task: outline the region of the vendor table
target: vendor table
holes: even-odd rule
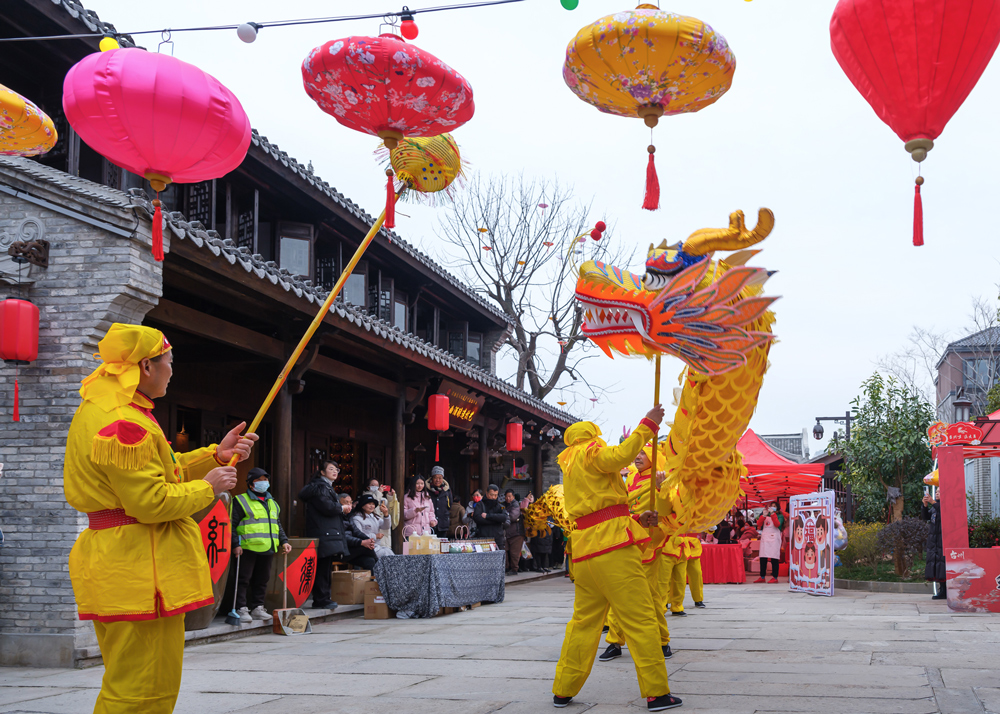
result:
[[[373,574],[390,609],[415,614],[416,617],[434,617],[442,607],[459,607],[481,602],[503,602],[505,594],[505,551],[482,553],[384,556],[377,561]]]
[[[743,549],[739,544],[703,544],[701,560],[703,579],[704,583],[744,583],[746,579],[745,575]]]

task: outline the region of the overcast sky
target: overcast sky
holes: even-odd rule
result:
[[[768,282],[769,293],[782,296],[775,306],[778,338],[751,427],[762,434],[810,430],[816,416],[843,414],[880,356],[901,349],[913,324],[962,334],[974,295],[995,301],[997,280],[995,190],[1000,150],[995,135],[1000,83],[995,61],[945,130],[924,165],[925,247],[911,247],[914,164],[893,132],[880,121],[842,73],[830,50],[828,26],[835,0],[679,0],[662,8],[702,19],[727,38],[738,62],[732,89],[715,104],[696,114],[664,119],[654,133],[662,195],[659,212],[641,211],[648,131],[640,121],[605,115],[576,98],[560,78],[566,45],[580,28],[607,14],[633,7],[629,2],[582,0],[575,12],[562,9],[558,0],[529,0],[525,3],[418,16],[419,44],[467,77],[475,91],[476,116],[454,134],[473,169],[487,173],[514,172],[571,183],[581,201],[593,200],[594,221],[606,214],[615,224],[615,238],[633,247],[631,268],[639,273],[650,241],[679,241],[701,227],[725,227],[730,212],[739,208],[754,216],[761,205],[775,210],[776,228],[753,263],[779,272]],[[345,129],[315,106],[302,89],[300,66],[309,49],[340,36],[379,34],[378,20],[262,30],[255,44],[240,43],[234,31],[174,34],[175,55],[216,76],[240,98],[255,128],[375,215],[384,203],[384,178],[372,158],[373,138]],[[122,31],[398,10],[401,6],[378,0],[298,0],[289,3],[255,0],[173,0],[169,3],[87,0],[83,3]],[[591,361],[590,377],[607,388],[598,402],[576,401],[577,411],[614,435],[644,415],[652,400],[653,370],[644,360]],[[406,207],[412,218],[397,218],[397,233],[443,261],[449,260],[436,233],[440,209]],[[664,362],[666,402],[682,363]],[[158,38],[146,35],[138,42],[155,51]]]

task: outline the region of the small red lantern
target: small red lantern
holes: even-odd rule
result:
[[[515,452],[523,450],[523,424],[519,419],[515,418],[509,422],[506,427],[506,436],[507,450]]]
[[[29,301],[17,299],[8,299],[0,302],[0,359],[18,365],[27,364],[37,359],[39,335],[39,309]],[[13,421],[19,421],[19,384],[15,376],[13,415]]]
[[[411,41],[416,39],[419,33],[419,29],[414,20],[414,14],[410,12],[407,6],[403,6],[402,14],[400,15],[401,23],[400,31],[402,36],[407,40]]]
[[[440,394],[434,394],[429,397],[427,418],[428,422],[428,429],[436,431],[446,431],[449,427],[449,399],[446,395]]]

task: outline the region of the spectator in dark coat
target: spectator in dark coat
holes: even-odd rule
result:
[[[330,598],[332,562],[336,559],[348,558],[350,553],[345,532],[346,517],[334,488],[340,469],[336,461],[326,460],[310,481],[299,493],[298,498],[306,504],[305,532],[307,536],[317,539],[317,556],[316,579],[312,590],[313,607],[334,609],[337,605]]]
[[[448,538],[451,521],[451,512],[453,500],[453,495],[448,483],[444,478],[444,471],[442,467],[436,466],[431,469],[431,478],[426,490],[432,501],[437,523],[434,527],[435,533],[439,538]]]
[[[524,532],[521,514],[520,500],[512,489],[508,489],[505,493],[505,502],[504,507],[510,519],[505,526],[505,535],[507,554],[507,574],[516,575],[519,570],[519,565],[524,539]]]
[[[550,555],[553,549],[553,532],[550,530],[543,534],[537,534],[530,540],[530,548],[533,555],[536,567],[541,573],[549,573],[549,563]]]
[[[565,536],[563,531],[559,525],[552,525],[552,541],[551,568],[558,569],[562,566],[565,558]]]
[[[504,525],[508,518],[506,511],[498,499],[499,489],[496,485],[490,484],[485,493],[483,500],[476,503],[473,517],[477,527],[477,538],[493,538],[501,551],[505,550]]]
[[[360,530],[354,522],[348,515],[353,507],[352,497],[347,493],[339,495],[339,500],[342,507],[345,539],[348,545],[348,556],[342,559],[357,569],[366,570],[373,569],[377,561],[377,557],[374,552],[375,540]]]
[[[732,542],[733,529],[729,522],[724,518],[718,525],[714,534],[719,544],[731,544]]]
[[[939,502],[932,497],[929,493],[925,493],[922,502],[922,518],[929,522],[929,530],[926,542],[926,552],[925,579],[934,583],[935,592],[931,599],[947,599],[946,582],[946,565],[943,552],[942,533]]]

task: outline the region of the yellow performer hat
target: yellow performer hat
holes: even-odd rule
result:
[[[106,412],[128,404],[132,401],[140,379],[140,363],[142,359],[158,357],[170,350],[171,346],[161,331],[153,328],[130,324],[114,323],[98,345],[100,351],[94,355],[104,362],[81,382],[80,396],[85,400],[93,402]]]
[[[569,464],[577,454],[587,451],[591,445],[605,446],[606,442],[600,438],[601,430],[595,423],[587,421],[573,423],[564,433],[564,442],[568,448],[562,451],[557,460],[561,468],[565,471]]]

